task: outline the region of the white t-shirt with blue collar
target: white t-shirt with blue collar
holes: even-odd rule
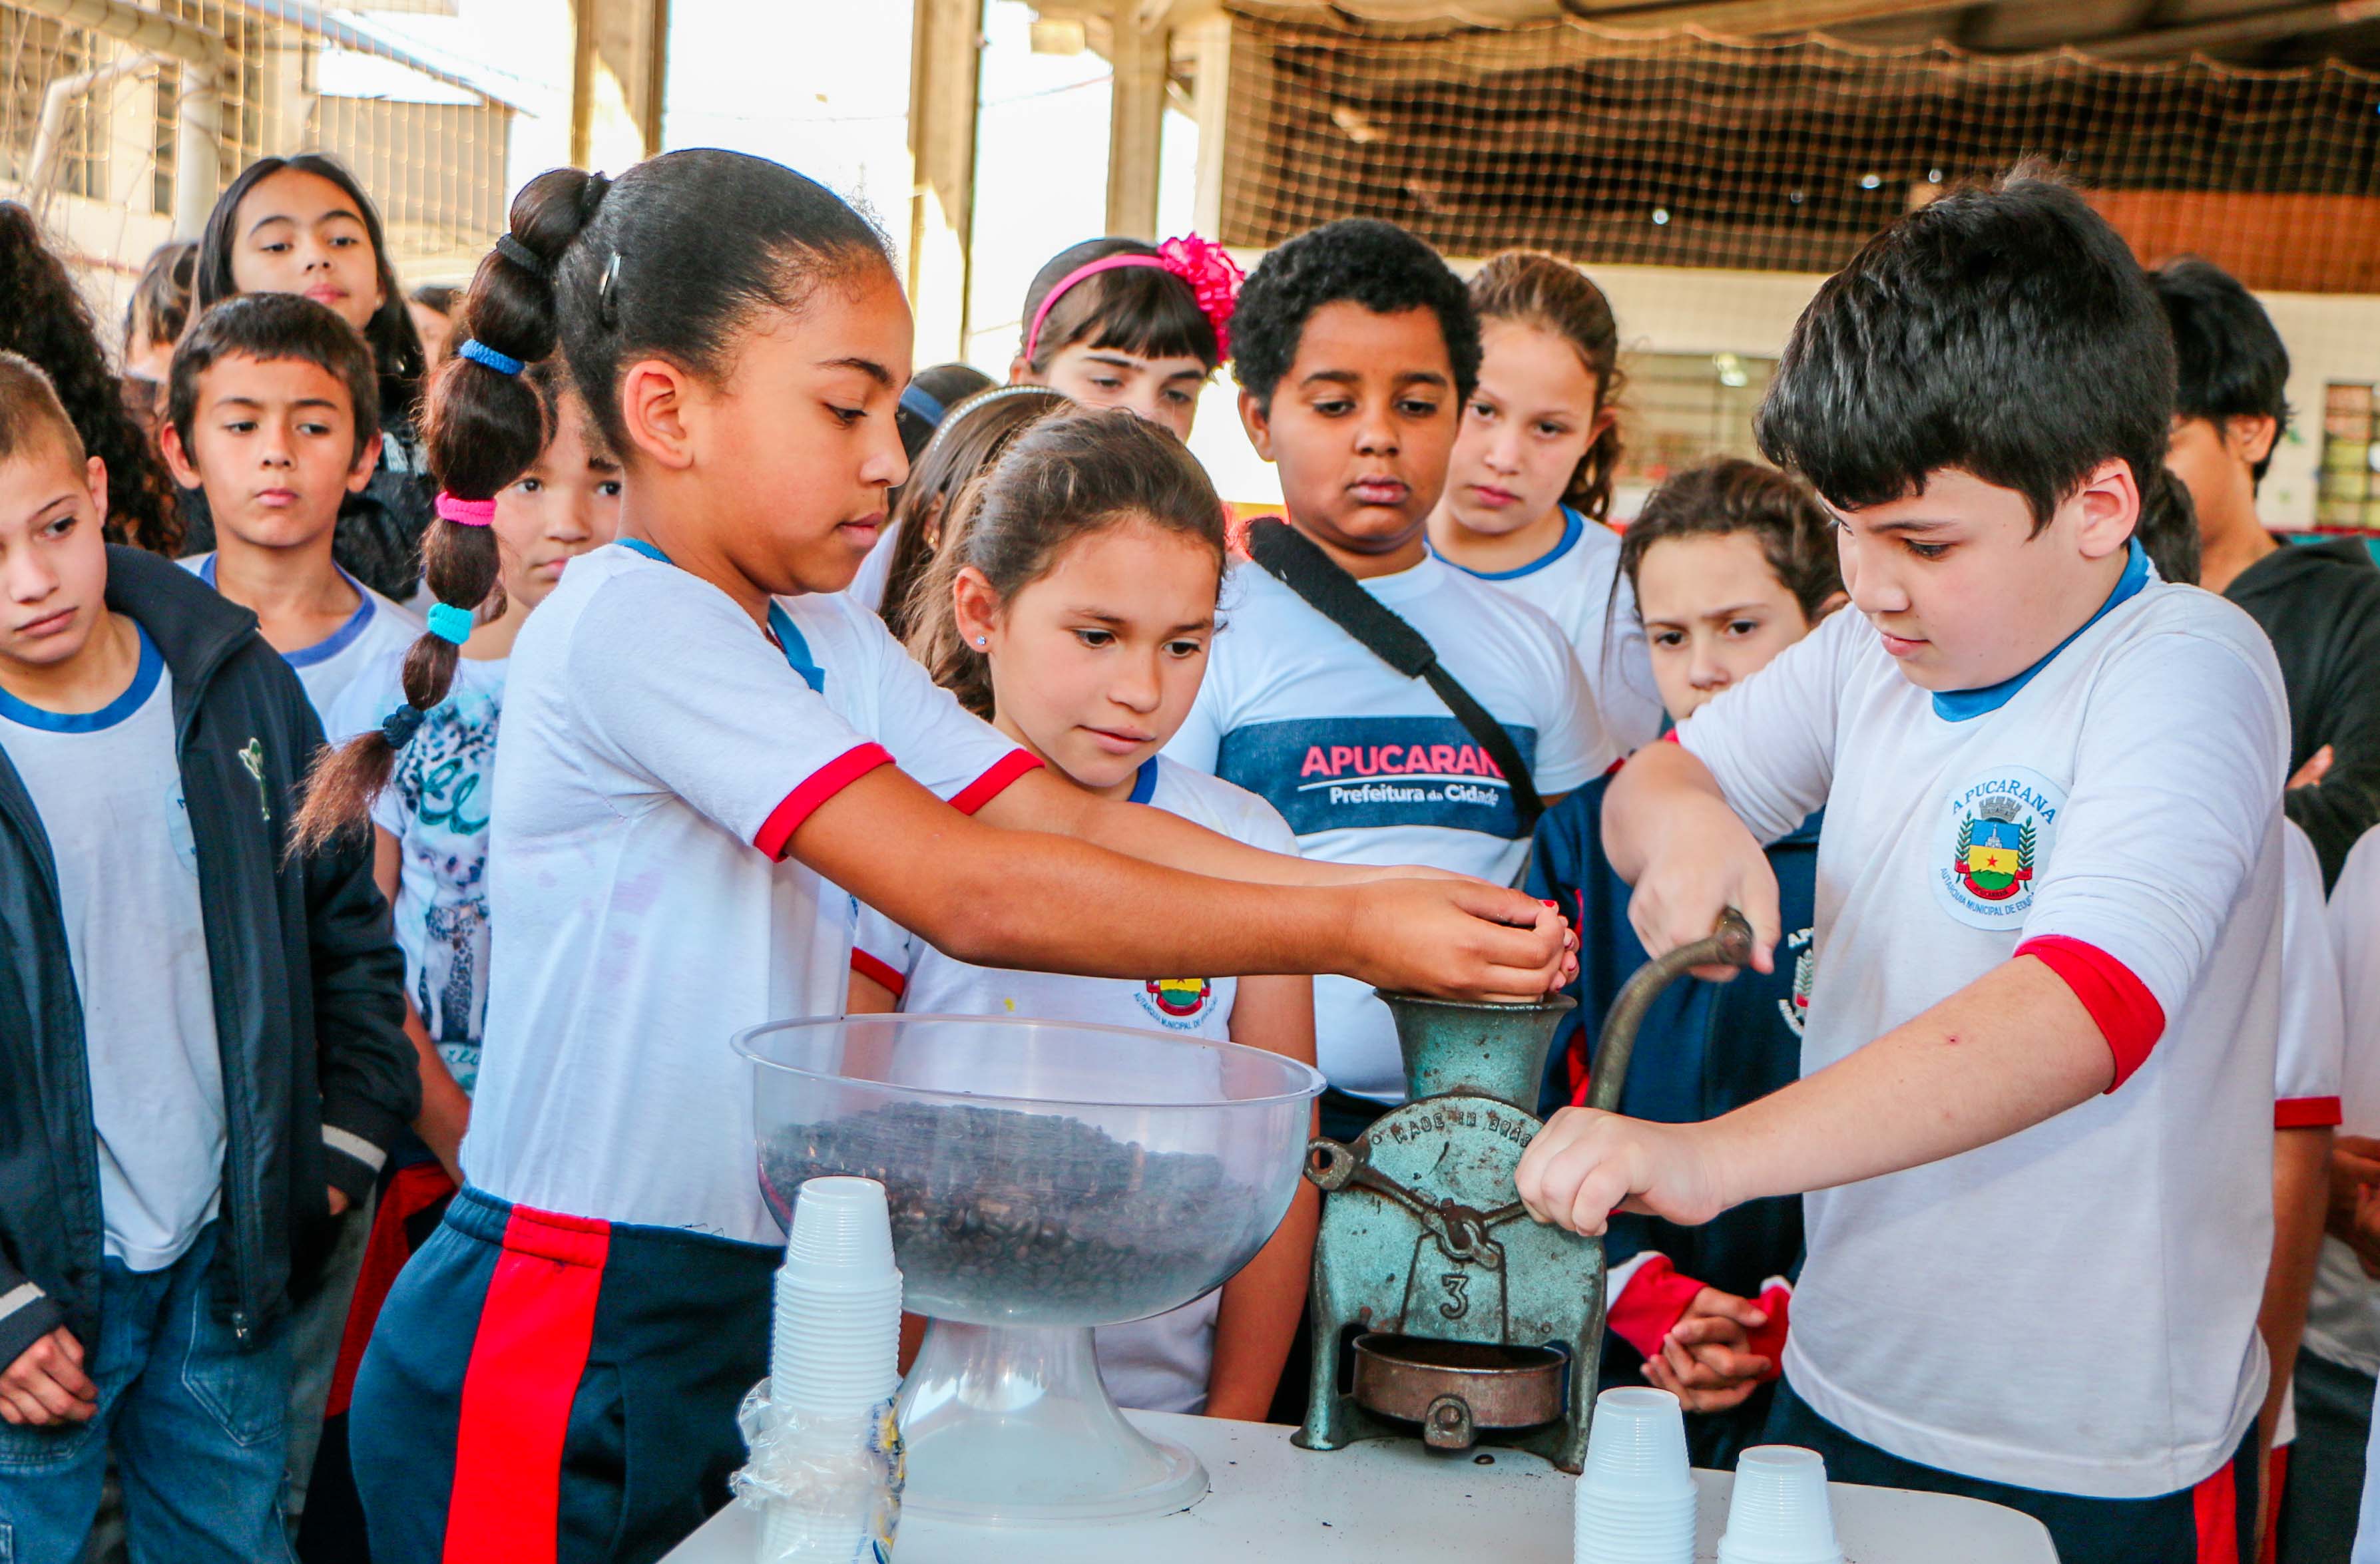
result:
[[[1899,1457],[1986,1480],[2103,1498],[2148,1498],[2191,1487],[2229,1461],[2259,1410],[2268,1374],[2256,1314],[2272,1236],[2270,1173],[2281,972],[2287,703],[2270,642],[2248,616],[2216,594],[2157,581],[2136,543],[2119,585],[2093,621],[2025,673],[1985,689],[1932,694],[1907,680],[1864,614],[1840,612],[1677,730],[1757,838],[1774,842],[1825,807],[1816,873],[1815,975],[1802,1057],[1805,1076],[1841,1060],[2023,952],[2064,976],[2107,1037],[2119,1069],[2115,1088],[2031,1128],[1963,1155],[1804,1196],[1808,1253],[1783,1364],[1786,1379],[1820,1416]]]
[[[47,711],[0,690],[0,748],[23,781],[50,843],[68,952],[83,1019],[106,1255],[136,1272],[158,1270],[181,1258],[219,1208],[226,1135],[225,1093],[198,875],[198,860],[176,756],[172,679],[156,647],[143,629],[136,674],[125,692],[99,710],[70,715]]]
[[[1204,681],[1188,720],[1164,750],[1167,757],[1230,782],[1267,801],[1287,820],[1305,857],[1339,864],[1427,866],[1511,884],[1529,847],[1507,784],[1491,758],[1425,682],[1400,673],[1258,566],[1243,563],[1229,574],[1220,603],[1225,627],[1214,639]],[[1616,758],[1578,662],[1559,627],[1542,612],[1427,554],[1410,569],[1360,583],[1430,642],[1443,665],[1510,734],[1541,794],[1550,799],[1598,776]],[[1329,975],[1315,980],[1318,1063],[1336,1088],[1389,1103],[1402,1099],[1403,1073],[1391,1016],[1369,986]]]
[[[891,763],[965,812],[979,806],[1039,762],[957,705],[864,609],[839,592],[778,600],[763,631],[724,591],[670,564],[646,541],[623,540],[579,556],[522,629],[508,664],[488,833],[489,986],[480,1072],[461,1159],[474,1186],[534,1209],[782,1244],[756,1180],[751,1067],[728,1046],[735,1033],[773,1020],[841,1014],[846,999],[854,915],[848,894],[787,855],[798,828],[823,804],[878,766]]]
[[[1623,754],[1656,740],[1663,729],[1667,716],[1652,674],[1646,637],[1630,586],[1619,572],[1620,539],[1613,531],[1565,505],[1565,528],[1560,542],[1534,562],[1506,572],[1481,572],[1447,561],[1454,568],[1544,611],[1560,626],[1575,652],[1608,736]]]
[[[401,653],[424,633],[423,619],[378,593],[341,569],[338,574],[359,594],[358,609],[339,629],[315,645],[282,653],[284,660],[297,673],[327,733],[341,697],[350,684],[390,652]],[[216,555],[212,552],[186,557],[178,562],[212,587],[216,585]]]
[[[852,966],[895,994],[903,1012],[919,1014],[1017,1016],[1129,1027],[1226,1043],[1239,981],[1233,977],[1099,978],[981,967],[947,956],[872,908],[860,903]],[[1142,1321],[1099,1328],[1094,1335],[1100,1375],[1120,1405],[1139,1410],[1195,1413],[1206,1411],[1220,1289],[1173,1310]],[[1276,809],[1245,790],[1159,755],[1143,763],[1129,801],[1165,810],[1249,846],[1294,856],[1298,843]]]

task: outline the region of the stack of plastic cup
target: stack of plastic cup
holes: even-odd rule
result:
[[[820,1418],[865,1413],[896,1391],[903,1279],[893,1261],[885,1189],[876,1181],[853,1176],[808,1179],[799,1189],[783,1266],[776,1277],[771,1400],[779,1411]]]
[[[1696,1530],[1696,1492],[1687,1457],[1681,1403],[1670,1392],[1646,1388],[1624,1388],[1604,1391],[1598,1398],[1583,1473],[1575,1490],[1574,1564],[1694,1564]]]
[[[1727,1529],[1717,1548],[1719,1564],[1845,1564],[1836,1535],[1823,1458],[1815,1451],[1790,1446],[1761,1446],[1743,1450],[1739,1461]]]
[[[855,1476],[851,1490],[820,1505],[771,1504],[764,1529],[763,1559],[844,1559],[864,1557],[878,1497],[866,1482],[875,1463],[869,1454],[881,1408],[897,1391],[903,1276],[894,1265],[884,1188],[876,1180],[826,1176],[807,1181],[799,1189],[784,1263],[776,1277],[770,1395],[771,1415],[807,1469],[823,1473],[845,1468]]]

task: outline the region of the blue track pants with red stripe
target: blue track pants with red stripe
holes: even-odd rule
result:
[[[375,1564],[630,1564],[659,1558],[728,1499],[727,1478],[745,1458],[734,1414],[743,1394],[767,1372],[771,1287],[779,1250],[693,1233],[539,1212],[466,1188],[452,1200],[439,1230],[404,1268],[387,1300],[356,1379],[348,1435]]]
[[[1993,1502],[2031,1515],[2048,1528],[2062,1564],[2256,1564],[2254,1521],[2257,1507],[2256,1436],[2252,1426],[2231,1461],[2192,1487],[2157,1497],[2133,1500],[2095,1498],[1993,1483],[1911,1461],[1868,1444],[1818,1415],[1794,1392],[1790,1379],[1780,1384],[1766,1432],[1767,1440],[1815,1449],[1823,1455],[1831,1481],[1946,1493]]]

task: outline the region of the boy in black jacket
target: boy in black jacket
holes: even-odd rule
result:
[[[2289,709],[2292,776],[2284,808],[2316,846],[2327,891],[2352,845],[2380,819],[2380,572],[2362,538],[2290,548],[2263,527],[2254,498],[2288,422],[2286,348],[2265,310],[2240,283],[2207,261],[2177,261],[2150,274],[2173,331],[2178,358],[2178,402],[2168,461],[2190,491],[2202,539],[2201,584],[2244,609],[2270,637],[2281,669]]]
[[[86,455],[40,370],[0,354],[0,1076],[13,1084],[0,1097],[0,1558],[66,1564],[80,1556],[111,1448],[122,1476],[135,1553],[183,1560],[285,1557],[280,1503],[289,1364],[285,1312],[294,1256],[319,1247],[328,1219],[364,1197],[394,1136],[417,1110],[418,1083],[401,1024],[401,960],[362,851],[290,859],[284,851],[306,762],[322,733],[297,678],[255,632],[255,619],[169,562],[103,543],[107,473]]]

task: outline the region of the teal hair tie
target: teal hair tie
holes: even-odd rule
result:
[[[474,626],[474,615],[470,610],[442,602],[431,605],[427,617],[427,628],[430,633],[460,648],[467,641]]]

